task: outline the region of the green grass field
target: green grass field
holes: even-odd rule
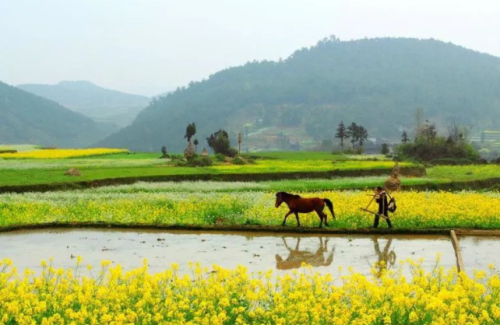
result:
[[[277,151],[275,152],[259,152],[252,154],[248,154],[245,156],[252,156],[271,159],[292,160],[333,160],[341,161],[352,160],[390,160],[383,155],[341,155],[333,154],[329,152],[315,152],[293,151],[289,152]]]
[[[106,160],[159,160],[158,158],[162,155],[158,153],[133,152],[129,153],[121,153],[105,155],[98,156],[99,159]],[[72,159],[87,159],[91,160],[96,158],[94,157],[84,157],[82,158],[69,158]]]
[[[346,189],[368,188],[383,183],[385,177],[356,177],[367,171],[386,171],[387,176],[393,166],[393,162],[380,155],[353,156],[349,155],[333,155],[327,152],[260,152],[246,157],[258,157],[255,164],[243,165],[234,165],[219,163],[209,167],[176,167],[169,164],[169,160],[159,158],[158,153],[121,153],[94,157],[59,159],[0,159],[0,186],[22,186],[67,183],[111,179],[131,179],[152,177],[185,176],[204,176],[233,175],[249,175],[249,182],[252,174],[310,173],[335,171],[348,172],[351,178],[307,180],[285,180],[266,183],[267,189],[292,190],[306,191],[311,190]],[[404,179],[402,185],[437,185],[451,183],[470,182],[500,178],[500,165],[474,165],[472,166],[438,166],[428,169],[426,178]],[[63,175],[71,167],[81,169],[82,177],[72,177]],[[418,166],[410,163],[400,163],[404,167]],[[16,147],[28,149],[28,145]]]
[[[459,182],[500,178],[500,165],[472,165],[468,166],[438,166],[431,168],[427,169],[427,176],[433,179],[437,179],[444,182],[451,181]]]
[[[159,176],[197,175],[266,174],[331,172],[329,171],[348,172],[356,176],[356,171],[385,171],[389,174],[394,162],[382,160],[365,160],[349,158],[345,156],[335,156],[330,153],[318,152],[305,152],[299,153],[293,152],[291,153],[263,153],[263,158],[257,159],[254,164],[242,165],[233,165],[221,163],[208,167],[176,167],[169,164],[169,160],[159,159],[157,154],[147,153],[117,154],[95,157],[60,159],[0,159],[0,186],[7,186],[64,183],[109,179],[150,177]],[[72,177],[63,175],[70,168],[78,168],[82,173],[82,177]],[[401,167],[417,167],[417,165],[402,162]]]

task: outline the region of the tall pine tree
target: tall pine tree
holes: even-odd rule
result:
[[[190,142],[192,137],[196,134],[196,126],[194,122],[190,124],[189,123],[186,129],[186,132],[184,138],[186,138],[188,142]]]
[[[409,141],[409,139],[406,131],[404,131],[402,135],[402,136],[401,140],[402,144],[406,145]]]
[[[353,122],[352,124],[347,127],[347,136],[351,139],[350,141],[352,145],[352,149],[354,149],[355,145],[358,141],[359,140],[358,135],[359,135],[358,128],[357,124]]]
[[[339,139],[340,141],[340,145],[342,151],[344,148],[344,140],[348,138],[348,136],[346,128],[342,120],[341,122],[338,126],[336,132],[335,137]]]
[[[364,143],[367,141],[368,135],[367,130],[361,125],[357,127],[357,136],[358,142],[360,147],[363,147]]]

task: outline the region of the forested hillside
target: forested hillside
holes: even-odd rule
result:
[[[253,62],[216,73],[207,80],[193,83],[151,103],[132,124],[103,141],[102,145],[144,150],[157,150],[165,144],[169,151],[179,151],[185,148],[183,137],[186,125],[195,121],[203,147],[208,134],[222,128],[227,129],[233,137],[238,131],[245,134],[244,144],[258,148],[280,147],[283,138],[294,140],[302,144],[315,143],[323,139],[333,139],[337,124],[342,121],[359,123],[366,127],[370,135],[398,139],[403,129],[411,129],[415,108],[422,107],[427,118],[439,124],[453,116],[459,122],[496,129],[500,127],[500,59],[447,43],[433,40],[399,39],[372,39],[343,42],[333,38],[319,42],[315,47],[298,50],[285,60],[278,62]]]
[[[105,125],[97,123],[89,118],[74,112],[56,103],[0,82],[0,143],[9,144],[29,143],[45,146],[78,147],[87,146],[110,134],[110,130]]]
[[[136,118],[137,114],[149,104],[149,98],[144,96],[128,94],[113,90],[105,89],[87,81],[63,81],[55,85],[29,84],[19,85],[18,87],[24,90],[45,98],[52,100],[72,110],[88,116],[98,122],[105,122],[112,123],[121,127],[129,124]]]

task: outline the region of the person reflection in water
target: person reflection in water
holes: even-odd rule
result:
[[[289,252],[288,258],[284,259],[278,254],[276,254],[276,265],[277,269],[282,270],[287,270],[301,267],[302,263],[308,264],[314,267],[327,266],[332,264],[334,255],[335,247],[331,250],[329,254],[325,257],[324,253],[328,253],[328,238],[323,243],[323,239],[319,236],[320,244],[318,249],[315,253],[305,250],[301,251],[299,245],[300,247],[300,238],[297,238],[295,249],[290,248],[287,243],[285,237],[282,237],[285,246]]]
[[[383,251],[380,250],[380,246],[377,237],[375,237],[371,240],[373,240],[375,252],[378,258],[378,261],[374,267],[376,277],[379,278],[382,276],[383,272],[387,271],[389,268],[394,266],[396,261],[396,255],[394,250],[389,251],[392,243],[392,239],[388,239],[384,247]]]

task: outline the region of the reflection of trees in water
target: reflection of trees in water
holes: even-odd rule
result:
[[[377,237],[373,237],[372,241],[373,240],[375,252],[378,258],[378,261],[373,268],[376,270],[376,276],[380,278],[384,271],[389,269],[395,265],[396,259],[396,255],[394,250],[389,251],[392,243],[392,238],[388,239],[385,245],[383,250],[381,251],[379,243]]]
[[[333,261],[333,257],[335,248],[332,249],[329,254],[325,257],[324,253],[328,253],[328,238],[323,242],[323,238],[319,237],[320,245],[318,249],[315,253],[305,250],[300,251],[300,238],[296,238],[297,241],[294,249],[289,246],[286,241],[285,237],[282,237],[283,242],[289,253],[288,257],[284,259],[278,254],[276,254],[276,265],[277,269],[284,270],[292,269],[301,267],[302,263],[306,263],[314,267],[327,266],[331,265]]]

